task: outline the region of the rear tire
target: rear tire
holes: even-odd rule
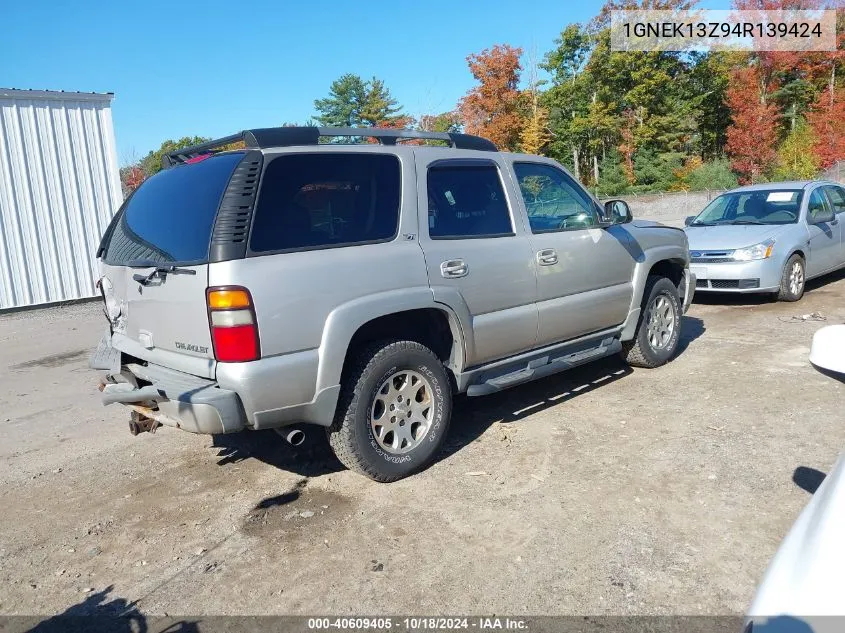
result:
[[[804,294],[806,278],[805,263],[803,259],[799,254],[794,253],[787,261],[783,271],[779,290],[777,294],[777,301],[794,302],[800,300]]]
[[[334,421],[327,431],[328,440],[335,454],[345,466],[379,482],[391,482],[417,472],[431,463],[442,445],[450,422],[452,403],[452,392],[449,377],[440,359],[428,348],[417,342],[405,340],[389,340],[372,344],[359,355],[344,381]]]
[[[677,287],[668,278],[652,275],[647,278],[644,291],[641,311],[634,340],[623,343],[622,355],[628,364],[635,367],[654,368],[662,365],[669,361],[675,353],[679,342],[682,311]]]

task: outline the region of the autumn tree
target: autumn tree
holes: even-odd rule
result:
[[[808,114],[807,118],[814,137],[813,151],[819,162],[821,168],[826,169],[840,160],[845,160],[845,88],[837,88],[832,93],[828,92],[821,93]]]
[[[319,114],[314,118],[320,125],[333,127],[394,126],[395,122],[403,116],[402,109],[390,93],[383,81],[374,77],[369,82],[354,74],[344,74],[331,84],[328,98],[314,100],[314,105]]]
[[[520,135],[521,150],[525,153],[532,154],[540,154],[542,150],[546,145],[550,137],[548,130],[548,115],[546,111],[543,107],[538,105],[536,96],[532,96],[532,106],[531,110]]]
[[[500,149],[512,151],[516,149],[519,143],[523,120],[520,111],[520,93],[518,89],[521,67],[520,63],[521,49],[502,44],[468,56],[467,61],[472,75],[479,84],[470,90],[461,100],[458,106],[466,133],[486,137],[496,144]]]
[[[773,172],[774,180],[799,180],[812,179],[818,172],[818,160],[813,151],[814,141],[813,131],[802,119],[790,132],[778,149],[777,156],[777,163]]]
[[[731,83],[726,95],[733,121],[727,132],[726,151],[731,160],[732,167],[740,177],[741,182],[748,182],[758,178],[771,167],[776,155],[778,113],[774,105],[766,100],[766,94],[761,93],[760,74],[756,67],[751,66],[734,70],[731,76]]]
[[[529,60],[529,86],[524,95],[527,106],[527,114],[520,136],[521,151],[531,154],[540,154],[550,139],[548,127],[548,111],[539,103],[541,82],[538,77],[538,67],[536,61],[536,56],[532,53]]]
[[[140,161],[140,167],[147,178],[161,171],[162,167],[162,159],[164,155],[179,149],[206,142],[211,140],[210,138],[197,136],[191,137],[183,137],[177,140],[168,139],[162,143],[158,150],[150,151],[145,158]]]
[[[607,0],[601,8],[598,14],[591,22],[589,26],[591,30],[599,30],[609,27],[611,18],[612,11],[631,10],[676,10],[680,11],[693,9],[699,0]]]
[[[137,164],[135,165],[125,166],[119,170],[122,190],[124,197],[135,191],[146,178],[147,177],[142,168]]]
[[[421,131],[449,133],[460,132],[461,124],[460,115],[456,112],[447,112],[436,115],[423,115],[419,118],[418,126]]]
[[[399,115],[387,120],[382,120],[372,126],[378,128],[397,129],[413,129],[416,125],[416,120],[411,115]]]
[[[417,129],[426,132],[453,133],[457,133],[461,131],[461,123],[460,116],[457,112],[453,111],[435,115],[427,114],[421,115],[417,122]],[[438,146],[447,146],[450,144],[445,141],[437,141],[429,140],[424,144]]]

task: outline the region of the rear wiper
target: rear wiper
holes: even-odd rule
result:
[[[159,266],[147,275],[141,274],[137,274],[133,275],[133,280],[137,282],[142,286],[146,286],[150,284],[152,280],[158,277],[163,281],[168,274],[179,274],[196,275],[196,269],[182,268],[175,266]]]

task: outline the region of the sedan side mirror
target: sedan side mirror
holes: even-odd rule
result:
[[[684,225],[686,226],[690,226],[697,216],[692,215],[694,216],[687,216],[684,221]]]
[[[616,199],[605,202],[604,207],[604,216],[607,221],[612,224],[622,224],[631,222],[633,218],[629,205],[623,200]]]

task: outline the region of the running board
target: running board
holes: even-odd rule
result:
[[[565,352],[560,355],[548,354],[541,357],[531,359],[521,368],[505,373],[480,377],[481,382],[468,386],[467,395],[472,397],[487,395],[493,393],[556,373],[570,369],[585,363],[618,353],[623,349],[619,338],[608,337],[597,342],[593,341],[590,346],[574,351]]]

